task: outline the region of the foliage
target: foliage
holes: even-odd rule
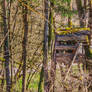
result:
[[[74,15],[72,14],[77,14],[77,10],[71,10],[70,6],[71,0],[59,0],[59,1],[55,3],[55,4],[57,8],[55,8],[56,12],[60,12],[62,16],[66,17],[69,16],[67,17]]]

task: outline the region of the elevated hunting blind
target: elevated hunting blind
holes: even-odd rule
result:
[[[59,32],[54,33],[56,34],[55,39],[56,39],[55,42],[55,51],[54,55],[55,53],[54,57],[55,55],[55,60],[60,63],[64,63],[65,65],[70,64],[73,59],[73,58],[78,47],[81,42],[81,45],[79,49],[78,54],[75,60],[75,62],[81,61],[85,58],[83,58],[85,54],[84,45],[88,45],[88,40],[87,40],[89,36],[90,32],[87,30],[81,30],[80,32],[79,28],[77,31],[71,31],[73,30],[67,31],[65,28],[63,32],[62,30]],[[75,28],[74,30],[76,30]]]

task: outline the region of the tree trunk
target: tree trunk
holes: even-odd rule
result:
[[[7,13],[8,21],[8,25],[9,37],[9,43],[11,43],[12,38],[10,37],[12,36],[11,33],[11,29],[10,31],[11,27],[10,23],[11,21],[11,6],[12,0],[9,0],[8,3],[8,9]],[[12,49],[10,44],[9,46],[10,59],[11,65],[10,64],[11,68],[10,71],[11,75],[10,73],[11,77],[11,91],[12,89],[13,82],[12,84],[13,80],[13,64],[12,53]]]
[[[43,72],[43,65],[40,73],[40,78],[38,86],[38,92],[43,92],[42,88],[43,80],[43,76],[44,78],[43,74],[44,70]]]
[[[8,37],[9,36],[6,36],[8,32],[7,24],[6,19],[6,6],[5,2],[6,4],[5,0],[3,0],[2,4],[3,12],[3,27],[4,33],[4,37],[6,37],[4,41],[4,54],[5,64],[6,78],[6,92],[10,92],[11,87],[11,83],[10,80],[11,82],[10,77],[9,62],[9,45],[8,40],[9,42]]]
[[[90,28],[90,40],[89,38],[90,42],[89,50],[90,52],[90,58],[87,62],[87,69],[89,73],[89,76],[91,80],[90,81],[92,80],[92,0],[89,0],[89,8],[90,6],[89,11],[89,18],[88,25]],[[89,88],[89,92],[91,92],[92,90],[92,82]]]
[[[50,20],[49,29],[49,45],[51,52],[51,63],[50,76],[51,82],[50,80],[50,85],[49,92],[55,92],[54,87],[55,89],[55,84],[56,70],[56,62],[54,56],[54,50],[55,38],[54,27],[53,29],[54,23],[54,9],[53,11],[54,4],[54,0],[51,2],[50,3],[50,9],[49,22]]]
[[[55,59],[52,59],[51,64],[51,68],[50,73],[51,79],[50,90],[49,88],[50,91],[48,92],[55,92],[55,83],[56,71],[56,63]]]
[[[79,19],[80,23],[80,27],[84,27],[84,21],[83,20],[85,16],[84,11],[82,5],[82,1],[80,0],[76,0],[77,7]]]
[[[91,30],[90,35],[90,53],[92,53],[91,50],[92,52],[92,4],[91,6],[92,1],[90,0],[89,1],[89,6],[90,4],[89,13],[89,19],[88,24],[89,22],[88,26],[89,26]]]
[[[28,30],[28,26],[27,15],[27,11],[28,13],[27,7],[23,6],[23,19],[24,31],[24,35],[22,45],[22,50],[23,48],[22,54],[23,68],[23,72],[22,85],[22,92],[26,92],[26,61],[27,49],[26,51],[27,42],[28,38],[27,40]]]
[[[71,19],[71,15],[68,15],[68,27],[72,28],[72,24],[70,23],[72,23]],[[72,10],[72,0],[71,1],[70,3],[69,1],[67,5],[71,8],[69,9]]]
[[[48,88],[49,86],[48,73],[48,67],[47,62],[48,56],[47,58],[48,54],[48,27],[49,29],[48,24],[48,0],[44,0],[45,9],[44,7],[45,18],[44,31],[44,52],[43,56],[44,54],[43,61],[44,75],[44,92],[49,92]]]
[[[88,27],[88,15],[89,17],[88,12],[87,6],[88,4],[88,0],[84,0],[84,8],[85,20],[84,18],[85,27]]]

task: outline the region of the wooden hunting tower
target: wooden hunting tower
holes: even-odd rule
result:
[[[55,43],[55,50],[54,54],[56,62],[63,63],[66,65],[71,63],[71,61],[72,61],[76,51],[80,43],[81,43],[81,45],[79,49],[78,54],[75,60],[75,62],[78,62],[83,60],[85,58],[83,58],[85,54],[84,46],[87,45],[87,38],[89,35],[89,31],[81,31],[79,32],[69,33],[64,35],[63,33],[63,35],[61,34],[56,33],[56,35],[55,40],[56,38]]]

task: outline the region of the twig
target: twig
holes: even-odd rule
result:
[[[0,44],[0,48],[2,45],[9,33],[9,31],[8,31],[5,36],[1,43]]]
[[[79,43],[79,45],[74,56],[71,64],[66,74],[64,81],[66,81],[68,75],[73,64],[75,60],[78,53],[78,51],[81,45],[81,43]]]

